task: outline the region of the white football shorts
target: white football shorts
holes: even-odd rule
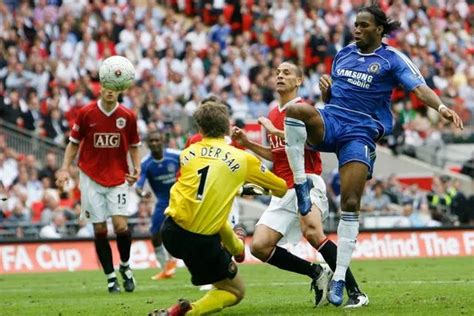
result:
[[[237,199],[235,197],[232,206],[230,214],[229,212],[228,220],[231,224],[232,227],[235,227],[238,223],[239,225],[240,217],[240,206]]]
[[[81,206],[81,214],[80,218],[88,221],[92,223],[99,223],[104,222],[111,216],[119,215],[124,216],[129,216],[128,205],[130,188],[127,182],[117,186],[111,187],[105,187],[92,180],[90,177],[81,171],[80,176]]]
[[[299,213],[297,205],[297,197],[294,189],[291,189],[281,198],[273,196],[269,205],[262,215],[256,225],[262,224],[282,234],[283,238],[277,244],[282,245],[288,243],[295,244],[301,240],[302,236],[302,232],[299,217]],[[314,186],[310,192],[310,196],[312,203],[318,207],[321,213],[322,222],[328,217],[329,209],[326,191],[326,186],[322,177],[315,174],[306,174],[313,182]]]

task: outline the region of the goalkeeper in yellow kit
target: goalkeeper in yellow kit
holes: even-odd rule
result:
[[[180,154],[181,175],[170,191],[170,204],[165,213],[167,217],[162,227],[162,236],[165,247],[174,257],[182,259],[191,274],[191,280],[194,285],[213,284],[214,289],[208,292],[200,299],[191,303],[187,300],[181,299],[167,310],[156,310],[150,315],[200,315],[219,311],[223,308],[239,303],[244,297],[244,284],[238,272],[237,266],[230,256],[242,253],[244,245],[241,240],[236,236],[227,220],[233,200],[244,183],[254,183],[271,192],[274,196],[282,197],[287,191],[286,182],[269,171],[257,157],[227,144],[223,137],[229,133],[229,117],[227,107],[218,100],[212,99],[203,102],[193,115],[204,138],[186,149]],[[227,250],[223,248],[222,243],[226,246]]]

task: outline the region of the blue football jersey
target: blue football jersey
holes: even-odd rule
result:
[[[327,106],[334,105],[349,110],[369,115],[383,126],[385,135],[391,133],[392,129],[391,98],[392,89],[401,84],[406,90],[410,91],[425,82],[417,67],[413,64],[405,54],[390,46],[383,44],[371,54],[362,54],[355,44],[350,44],[339,51],[334,60],[331,73],[332,82],[331,95]]]
[[[169,196],[171,188],[176,181],[176,176],[180,166],[179,161],[179,152],[169,149],[165,149],[163,157],[161,160],[155,160],[150,154],[144,158],[141,164],[141,172],[139,180],[137,182],[137,187],[142,189],[147,179],[150,186],[157,198],[157,202],[160,206],[167,207],[169,203]]]

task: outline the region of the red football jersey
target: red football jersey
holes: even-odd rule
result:
[[[196,143],[202,140],[203,138],[203,136],[199,133],[195,133],[197,134],[194,134],[187,139],[185,146],[185,148],[187,148],[192,144]]]
[[[70,137],[70,141],[80,145],[78,163],[79,168],[96,182],[105,187],[116,186],[125,183],[125,174],[129,172],[127,160],[127,154],[130,146],[136,146],[140,145],[140,141],[137,129],[137,122],[136,115],[131,111],[122,105],[118,104],[116,108],[111,112],[107,113],[101,106],[99,101],[94,101],[80,109],[75,123],[73,126]]]
[[[288,161],[285,149],[285,144],[284,140],[277,136],[267,133],[267,139],[272,151],[273,159],[273,172],[278,176],[282,178],[286,181],[289,188],[294,187],[294,180],[292,171]],[[275,107],[269,112],[268,117],[275,127],[280,130],[284,130],[284,121],[287,105],[294,103],[303,103],[305,102],[299,97],[290,101],[281,108],[277,106]],[[322,171],[321,161],[319,152],[313,151],[305,148],[305,172],[311,174],[316,174],[320,175]]]

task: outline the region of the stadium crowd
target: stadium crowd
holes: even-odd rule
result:
[[[98,69],[102,60],[118,53],[133,61],[137,71],[136,84],[123,94],[123,103],[137,113],[139,132],[143,137],[153,130],[159,130],[166,134],[168,147],[182,149],[193,126],[190,118],[202,98],[214,93],[227,101],[234,121],[245,122],[265,115],[277,102],[274,87],[273,69],[284,60],[291,59],[304,68],[306,79],[300,93],[303,98],[316,105],[321,104],[318,82],[321,75],[329,72],[332,60],[338,50],[352,40],[350,32],[357,9],[367,1],[359,0],[306,1],[302,0],[188,1],[147,1],[143,3],[111,0],[103,1],[11,1],[0,2],[0,117],[7,122],[64,145],[79,108],[97,97],[99,92]],[[465,126],[465,136],[474,131],[474,6],[466,1],[380,0],[380,4],[390,16],[402,22],[402,30],[386,40],[408,55],[420,69],[428,85],[440,95],[444,103],[460,114]],[[39,223],[43,236],[92,236],[91,228],[78,220],[79,200],[77,172],[69,193],[58,192],[52,179],[58,167],[57,158],[52,152],[41,162],[33,155],[24,155],[7,146],[4,137],[0,139],[0,179],[3,184],[0,190],[8,199],[0,209],[0,229],[21,238],[26,233],[18,223]],[[435,178],[433,192],[422,193],[415,187],[404,187],[392,177],[368,183],[363,203],[364,212],[396,213],[408,218],[401,226],[423,226],[466,221],[463,211],[455,211],[456,181]],[[442,139],[440,133],[457,134],[439,120],[436,113],[426,110],[415,97],[397,89],[393,94],[393,109],[396,120],[395,136],[386,141],[393,149],[402,142],[413,146]],[[150,217],[153,202],[136,198],[134,213],[139,222],[135,227],[137,233],[148,230],[143,220]],[[331,199],[337,211],[337,191]]]

